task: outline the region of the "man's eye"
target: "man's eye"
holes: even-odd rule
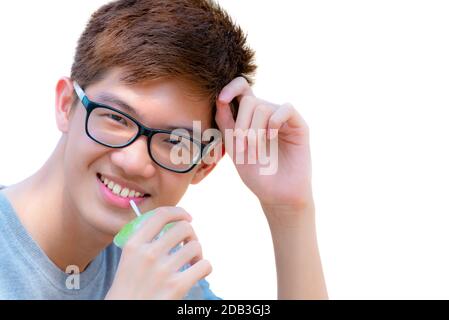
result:
[[[185,139],[166,139],[165,141],[169,144],[171,145],[180,147],[185,149],[189,149],[188,143],[186,143]]]
[[[171,144],[174,145],[180,144],[181,142],[180,140],[168,139],[164,141],[166,141],[166,142]]]
[[[127,120],[122,117],[118,115],[114,114],[108,114],[105,116],[107,116],[113,120],[117,122],[119,122],[125,125],[127,125]],[[121,122],[122,121],[124,122]]]

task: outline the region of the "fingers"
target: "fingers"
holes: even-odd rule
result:
[[[226,86],[222,90],[217,100],[217,111],[215,119],[219,128],[224,135],[226,149],[233,157],[234,163],[236,159],[235,155],[232,150],[234,144],[236,153],[242,153],[248,148],[248,160],[251,164],[258,157],[262,147],[266,147],[266,138],[271,139],[275,138],[284,125],[294,128],[300,128],[303,133],[308,133],[308,128],[305,121],[291,104],[287,103],[282,105],[278,105],[259,99],[254,95],[248,82],[242,77],[237,77]],[[229,104],[235,97],[239,102],[238,114],[234,122]],[[227,129],[233,130],[233,139],[230,139],[226,132]]]
[[[272,115],[269,120],[267,129],[273,129],[273,134],[269,135],[269,139],[274,139],[277,135],[277,131],[286,123],[293,128],[302,128],[305,132],[309,131],[306,123],[302,117],[290,103],[287,103],[280,106]]]
[[[190,289],[194,285],[200,280],[208,276],[213,270],[211,265],[208,260],[203,259],[199,261],[183,271],[178,273],[175,277],[175,281],[181,281],[185,287]]]
[[[192,226],[188,221],[183,220],[181,221],[175,222],[173,227],[166,232],[156,241],[151,244],[151,245],[156,247],[162,251],[162,252],[167,253],[174,247],[182,242],[187,243],[194,240],[198,241],[198,238]]]
[[[179,221],[184,220],[188,221],[192,221],[192,217],[183,209],[179,207],[162,207],[155,209],[155,214],[147,219],[143,224],[127,242],[131,245],[138,245],[143,243],[150,242],[159,234],[165,225],[171,222]]]
[[[243,77],[237,77],[222,89],[220,94],[217,100],[217,111],[215,119],[220,130],[223,132],[227,129],[232,129],[236,126],[232,115],[230,104],[233,99],[237,97],[237,101],[241,102],[242,97],[247,96],[254,96],[254,95],[250,86],[246,79]],[[240,113],[240,107],[239,110]]]
[[[229,104],[224,103],[220,102],[217,99],[217,109],[216,113],[215,120],[219,129],[222,133],[224,133],[226,129],[233,129],[235,125],[235,123]]]
[[[239,110],[234,129],[236,152],[241,153],[245,151],[248,145],[248,159],[249,163],[255,163],[253,162],[257,157],[257,153],[258,151],[257,146],[266,141],[266,130],[268,126],[268,121],[273,113],[278,107],[275,105],[252,96],[245,96],[241,98]]]
[[[261,104],[256,107],[253,115],[248,136],[248,153],[249,163],[254,163],[259,157],[260,152],[262,147],[266,145],[266,134],[267,130],[268,122],[274,111],[276,107],[269,104]]]
[[[179,250],[171,254],[167,260],[167,264],[172,271],[177,271],[186,264],[189,263],[193,265],[202,259],[203,259],[202,246],[198,240],[192,240],[186,244]]]
[[[218,99],[221,102],[229,104],[236,97],[240,103],[240,97],[247,96],[254,96],[254,95],[250,86],[246,79],[243,77],[237,77],[222,89]]]
[[[241,100],[239,110],[236,121],[234,129],[234,134],[236,137],[235,143],[237,152],[243,152],[245,148],[245,137],[247,133],[247,129],[250,127],[253,116],[257,103],[257,98],[250,96],[244,96]]]

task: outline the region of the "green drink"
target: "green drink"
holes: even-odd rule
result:
[[[123,249],[123,248],[129,239],[142,225],[146,220],[155,214],[155,210],[153,210],[138,216],[133,220],[125,225],[115,237],[113,241],[115,245]],[[174,223],[169,223],[164,226],[161,232],[155,238],[155,240],[159,238],[164,233],[172,227]]]
[[[117,246],[123,249],[123,248],[129,239],[142,225],[147,219],[151,217],[155,214],[154,210],[149,211],[145,214],[141,214],[139,209],[136,205],[132,199],[130,203],[137,217],[130,222],[126,224],[114,238],[113,242]],[[188,300],[195,300],[204,299],[204,295],[203,291],[205,286],[210,287],[205,279],[201,279],[192,287],[183,299]],[[173,226],[174,222],[165,225],[162,230],[154,239],[155,240],[161,236]],[[181,248],[180,244],[177,245],[168,252],[171,254],[175,252]],[[189,268],[191,264],[187,263],[177,271],[181,272]]]

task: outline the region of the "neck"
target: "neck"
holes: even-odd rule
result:
[[[82,272],[95,257],[113,240],[109,237],[101,234],[86,223],[78,212],[77,208],[65,191],[66,185],[64,178],[64,152],[65,138],[62,136],[51,156],[43,166],[33,175],[21,182],[5,189],[5,193],[10,199],[22,223],[32,237],[51,260],[64,272],[69,265],[76,265]]]

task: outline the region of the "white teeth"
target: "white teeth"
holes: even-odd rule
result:
[[[128,188],[124,188],[124,190],[123,188],[120,194],[121,197],[127,197],[129,193],[129,189]]]
[[[144,195],[141,193],[131,189],[127,188],[123,188],[118,184],[102,176],[100,176],[101,181],[115,194],[125,198],[128,197],[140,197]]]
[[[121,186],[117,184],[115,184],[112,190],[113,193],[117,195],[119,195],[121,190]]]

